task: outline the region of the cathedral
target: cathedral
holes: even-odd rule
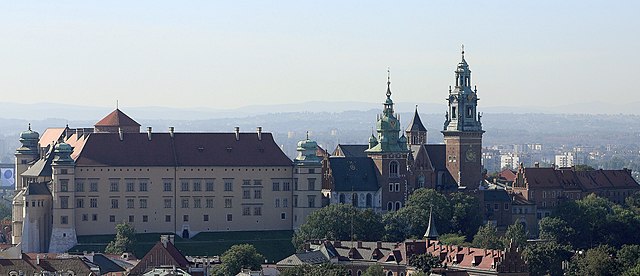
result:
[[[443,191],[451,191],[477,188],[483,180],[481,159],[482,139],[483,132],[480,113],[477,112],[477,89],[471,87],[471,72],[462,50],[461,59],[455,71],[455,88],[450,87],[447,100],[448,104],[442,133],[444,137],[444,144],[427,144],[428,131],[423,124],[416,108],[414,115],[404,133],[401,130],[400,121],[394,111],[391,88],[391,83],[388,77],[386,96],[381,114],[377,115],[376,128],[376,135],[372,134],[367,144],[346,145],[340,143],[331,155],[327,154],[323,161],[323,193],[330,203],[345,203],[361,208],[371,208],[377,211],[395,211],[401,208],[414,189],[421,188],[431,188]]]

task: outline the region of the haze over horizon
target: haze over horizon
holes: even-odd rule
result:
[[[640,21],[635,14],[640,8],[640,3],[633,1],[537,1],[533,2],[469,1],[427,3],[420,1],[349,3],[337,1],[314,3],[283,1],[272,3],[253,1],[216,2],[124,1],[94,2],[70,1],[42,2],[22,1],[5,3],[0,11],[0,35],[4,38],[0,48],[0,89],[4,102],[31,103],[41,102],[106,107],[114,107],[117,99],[123,107],[153,106],[183,108],[205,107],[224,110],[257,105],[293,104],[314,101],[382,102],[386,88],[386,67],[390,66],[393,98],[395,102],[444,104],[449,84],[453,85],[453,71],[460,58],[460,44],[465,44],[466,54],[480,98],[480,112],[483,107],[560,106],[585,103],[624,104],[640,101],[640,96],[632,81],[638,74],[640,37],[635,34]]]

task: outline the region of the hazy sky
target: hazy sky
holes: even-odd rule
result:
[[[424,102],[443,103],[449,86],[453,84],[453,71],[460,58],[460,44],[464,43],[474,82],[478,87],[482,106],[559,105],[575,102],[592,102],[623,103],[640,100],[638,85],[640,60],[640,1],[300,1],[157,1],[4,1],[0,5],[0,101],[19,102],[51,102],[114,107],[116,99],[123,106],[160,106],[230,108],[257,104],[296,103],[314,100],[380,102],[384,99],[387,66],[391,67],[392,91],[397,102]]]

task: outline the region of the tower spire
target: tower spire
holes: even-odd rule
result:
[[[391,81],[390,83],[390,69],[391,68],[387,67],[387,90],[386,94],[387,98],[390,98],[391,94],[390,85]]]
[[[464,60],[464,56],[465,52],[464,48],[464,44],[461,45],[461,50],[462,60]]]
[[[432,216],[433,207],[431,205],[429,216],[429,221],[427,229],[424,235],[424,238],[431,239],[435,239],[439,236],[436,229],[435,223]]]

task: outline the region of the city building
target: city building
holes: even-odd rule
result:
[[[188,239],[200,232],[265,230],[290,230],[303,223],[307,214],[321,206],[322,195],[320,186],[321,160],[316,157],[317,144],[307,138],[298,144],[299,155],[292,162],[275,143],[272,134],[263,132],[261,126],[253,133],[240,132],[238,126],[232,133],[180,133],[171,128],[166,132],[140,131],[140,124],[117,109],[89,128],[49,128],[41,136],[30,128],[20,135],[21,147],[16,150],[16,194],[13,200],[13,244],[19,244],[24,252],[63,252],[73,247],[80,235],[114,234],[116,223],[126,222],[131,224],[141,233],[174,233]]]

